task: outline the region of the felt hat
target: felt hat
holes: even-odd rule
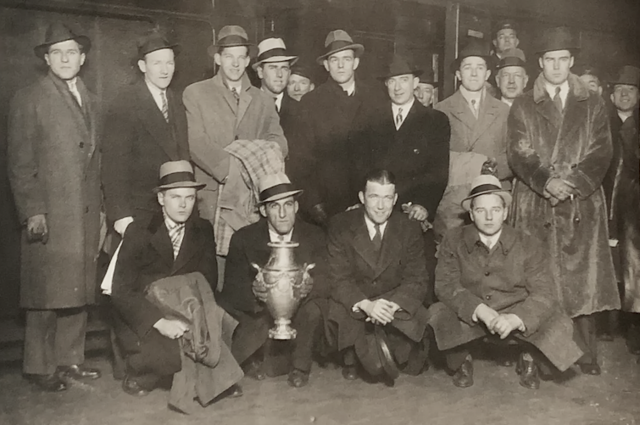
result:
[[[505,202],[508,209],[512,201],[512,197],[509,191],[503,189],[499,180],[494,175],[486,174],[481,174],[473,180],[471,190],[469,194],[461,203],[462,208],[466,211],[470,211],[471,200],[476,197],[487,194],[494,193],[500,196]]]
[[[47,53],[50,46],[57,43],[70,40],[75,40],[82,48],[82,52],[87,54],[91,47],[91,42],[89,38],[83,35],[77,35],[66,25],[59,22],[55,22],[48,27],[45,33],[45,38],[43,43],[34,48],[34,52],[37,57],[42,58]]]
[[[354,50],[355,57],[360,57],[364,52],[364,46],[354,42],[347,32],[343,30],[333,30],[327,36],[324,45],[326,52],[317,58],[316,62],[322,65],[323,61],[333,54],[348,49]]]
[[[291,66],[298,60],[298,56],[288,54],[284,41],[280,38],[267,38],[259,43],[258,48],[258,55],[256,61],[252,66],[254,70],[260,65],[268,62],[272,63],[277,62],[289,62]]]
[[[312,81],[313,79],[313,73],[311,69],[311,67],[306,64],[302,63],[300,63],[304,61],[297,61],[291,68],[291,75],[298,75],[307,78]]]
[[[417,77],[423,74],[423,70],[417,68],[412,62],[405,58],[395,53],[391,62],[387,67],[386,71],[383,75],[378,77],[378,79],[384,81],[390,78],[395,76],[402,75],[411,74]]]
[[[517,27],[515,23],[511,20],[500,20],[502,21],[498,21],[496,25],[494,26],[492,34],[493,34],[493,38],[495,39],[500,31],[503,30],[507,29],[511,29],[517,32]]]
[[[154,190],[156,193],[164,190],[176,188],[194,188],[198,190],[204,188],[206,184],[196,182],[193,168],[190,162],[185,160],[181,160],[177,161],[171,161],[163,163],[160,167],[159,178],[159,185]]]
[[[492,61],[489,44],[483,40],[475,38],[470,38],[468,42],[460,51],[457,58],[451,63],[451,72],[454,73],[458,70],[463,59],[470,57],[479,57],[484,59],[488,68],[492,68]]]
[[[556,27],[545,30],[539,38],[538,45],[536,53],[541,55],[547,52],[561,50],[569,50],[573,52],[578,52],[580,49],[580,45],[578,37],[567,27]]]
[[[439,83],[435,81],[435,75],[432,69],[427,67],[424,71],[419,77],[419,82],[429,84],[435,87],[439,85]]]
[[[364,335],[357,339],[354,346],[357,357],[366,372],[373,376],[385,376],[391,379],[396,379],[399,375],[399,371],[388,342],[386,336],[384,329],[379,325],[374,325],[367,322]]]
[[[164,35],[157,31],[153,31],[139,39],[137,44],[138,52],[138,59],[143,59],[148,54],[161,49],[172,49],[177,56],[180,50],[179,44],[170,42]]]
[[[296,189],[295,188],[285,173],[276,173],[264,176],[259,183],[260,192],[258,204],[264,204],[286,198],[290,196],[296,196],[304,191]]]
[[[617,84],[632,85],[640,88],[640,68],[634,66],[626,65],[621,68],[615,76],[609,82],[612,86]]]
[[[520,49],[516,48],[511,48],[504,51],[500,60],[497,66],[498,70],[506,67],[513,66],[519,66],[525,68],[526,66],[526,60],[524,52]]]
[[[244,46],[253,47],[252,43],[250,43],[247,33],[241,26],[233,25],[224,26],[218,33],[217,42],[208,47],[208,53],[212,58],[220,48],[229,47]]]

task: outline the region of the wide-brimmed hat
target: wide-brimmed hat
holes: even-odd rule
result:
[[[640,68],[633,66],[627,65],[622,67],[614,77],[609,82],[609,84],[614,85],[620,84],[629,85],[640,87]]]
[[[143,59],[148,54],[161,49],[169,49],[173,50],[176,56],[180,51],[179,45],[170,41],[166,36],[157,31],[153,31],[139,39],[137,44],[138,52],[138,59]]]
[[[91,47],[91,42],[89,38],[83,35],[76,35],[67,25],[57,22],[50,25],[45,32],[44,42],[34,48],[34,52],[37,57],[42,58],[47,53],[50,46],[57,43],[70,40],[75,40],[82,48],[82,52],[87,54]]]
[[[267,38],[259,43],[258,48],[258,55],[256,61],[252,66],[254,70],[260,65],[264,63],[286,62],[288,61],[292,66],[298,60],[298,56],[288,54],[284,41],[280,38]]]
[[[177,161],[171,161],[163,163],[160,167],[159,178],[159,185],[154,190],[156,193],[164,190],[178,188],[194,188],[198,190],[204,188],[206,184],[196,182],[193,168],[190,162],[185,160],[181,160]]]
[[[375,377],[385,375],[391,379],[396,379],[399,375],[399,371],[388,342],[386,336],[384,329],[380,326],[367,323],[365,335],[357,339],[354,346],[357,357],[366,372]]]
[[[427,67],[424,71],[419,77],[419,82],[422,83],[429,84],[435,87],[436,87],[440,84],[439,83],[435,81],[435,76],[434,72],[431,68]]]
[[[474,198],[482,195],[494,193],[502,197],[506,204],[507,208],[509,207],[512,201],[512,197],[509,191],[503,189],[499,180],[494,175],[486,174],[481,174],[473,180],[471,190],[469,194],[461,203],[462,208],[466,211],[470,211],[471,200]]]
[[[296,189],[295,188],[285,173],[268,174],[262,178],[259,184],[260,191],[258,204],[263,204],[279,200],[291,196],[296,196],[304,191]]]
[[[507,29],[511,29],[517,32],[517,27],[514,21],[510,20],[502,20],[497,22],[495,26],[493,28],[492,34],[494,39],[495,39],[499,31]]]
[[[546,29],[541,35],[538,40],[536,52],[537,54],[541,55],[547,52],[561,50],[568,50],[575,53],[580,51],[580,45],[578,37],[567,27],[556,27],[554,28]]]
[[[391,62],[388,66],[384,74],[378,77],[378,79],[384,81],[392,77],[402,75],[411,74],[417,77],[423,74],[423,70],[417,68],[413,62],[406,58],[399,55],[395,54]]]
[[[479,57],[484,59],[488,68],[492,68],[492,59],[491,57],[489,43],[483,40],[475,38],[470,38],[468,42],[460,51],[457,58],[452,63],[450,69],[453,74],[458,70],[463,59],[470,57]]]
[[[218,33],[217,42],[207,48],[208,52],[212,58],[218,50],[218,49],[226,47],[247,46],[251,48],[253,45],[249,40],[247,33],[241,26],[235,25],[224,26]]]
[[[310,80],[311,82],[313,79],[313,75],[314,75],[311,68],[308,64],[302,63],[304,61],[297,61],[291,68],[291,75],[298,75],[306,78]]]
[[[354,42],[347,32],[343,30],[333,30],[327,36],[324,45],[326,51],[327,52],[317,58],[316,62],[320,64],[331,55],[341,51],[350,49],[354,51],[355,57],[360,57],[364,52],[364,46]]]
[[[525,68],[526,66],[526,58],[524,53],[521,49],[515,48],[511,48],[506,50],[502,53],[502,57],[499,62],[497,66],[498,70],[506,67],[513,66],[519,66]]]

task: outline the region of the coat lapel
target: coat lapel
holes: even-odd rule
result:
[[[185,226],[185,232],[181,246],[178,255],[173,263],[172,273],[176,274],[196,255],[201,252],[201,248],[204,243],[204,240],[201,232],[199,232],[193,219],[189,219]],[[171,250],[171,255],[173,258],[173,252],[169,243]],[[167,235],[168,240],[168,232],[165,232]]]
[[[141,99],[141,106],[137,110],[137,114],[145,129],[147,129],[160,146],[165,152],[169,158],[175,157],[176,150],[169,131],[168,126],[149,89],[143,81],[140,81],[135,88],[138,92],[138,98]]]
[[[98,131],[96,119],[97,115],[95,98],[87,89],[82,80],[78,78],[77,86],[83,101],[83,109],[85,120],[89,134],[88,142],[90,146],[88,148],[86,165],[90,164],[90,161],[96,149],[96,145],[98,138]]]
[[[395,218],[397,213],[394,213],[390,218],[384,232],[381,250],[378,260],[376,270],[374,277],[375,278],[384,272],[394,260],[398,258],[398,254],[401,250],[401,233],[398,227],[399,221]]]
[[[534,85],[533,92],[534,101],[536,106],[536,110],[539,114],[553,125],[556,130],[559,129],[562,124],[562,117],[546,90],[544,86],[544,78],[541,72]]]
[[[498,115],[497,111],[498,107],[492,101],[492,99],[488,99],[489,94],[485,93],[483,96],[484,98],[479,109],[479,116],[476,123],[471,141],[471,146],[474,146],[481,136],[489,129],[496,119]]]
[[[154,248],[165,263],[172,269],[174,264],[173,251],[167,228],[164,224],[163,216],[159,214],[150,222],[149,229],[153,234],[150,239],[150,245]]]
[[[401,140],[406,134],[410,132],[410,129],[414,122],[419,118],[420,112],[417,105],[420,103],[415,99],[414,102],[405,119],[400,128],[396,131],[397,135],[396,139]],[[392,124],[395,130],[395,117],[392,117],[394,121],[393,120]]]
[[[452,104],[452,114],[468,128],[472,132],[477,124],[477,120],[474,115],[461,93],[458,91],[453,95]]]
[[[376,251],[370,237],[365,223],[364,214],[359,217],[359,221],[353,231],[354,233],[354,249],[367,263],[374,272],[378,267],[379,252]]]
[[[66,83],[49,73],[47,81],[45,80],[51,89],[60,96],[62,97],[65,105],[70,111],[77,128],[82,132],[82,140],[89,140],[90,136],[89,130],[82,109],[72,95]]]
[[[584,126],[584,117],[588,117],[587,105],[587,101],[589,95],[583,87],[578,84],[574,78],[570,75],[569,82],[570,89],[567,97],[562,124],[562,130],[560,137],[564,140],[574,140],[573,136],[580,128]]]

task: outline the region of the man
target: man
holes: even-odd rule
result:
[[[262,220],[239,230],[232,237],[225,273],[225,284],[218,298],[223,305],[240,323],[233,340],[233,353],[238,362],[245,365],[248,374],[259,380],[264,379],[266,373],[273,375],[289,372],[288,385],[298,388],[308,384],[314,347],[320,338],[322,330],[322,311],[326,310],[328,283],[326,277],[326,247],[324,233],[321,229],[297,219],[298,205],[296,198],[301,191],[294,188],[285,174],[268,175],[261,181],[260,208]],[[256,299],[252,288],[257,272],[252,263],[264,268],[272,252],[267,243],[280,241],[299,243],[294,251],[297,264],[316,264],[310,273],[313,279],[313,290],[303,301],[293,319],[292,325],[298,332],[291,346],[284,342],[269,340],[268,329],[273,326],[273,321],[264,303],[265,299]],[[276,366],[284,360],[286,364],[283,368]],[[269,373],[268,365],[273,365]],[[290,361],[283,357],[282,351]]]
[[[297,183],[306,191],[301,198],[301,207],[306,216],[318,224],[326,225],[328,218],[342,211],[356,203],[356,193],[351,186],[350,177],[351,158],[348,141],[349,135],[354,129],[353,122],[357,115],[366,114],[367,108],[380,103],[381,99],[377,90],[366,85],[354,75],[365,48],[361,44],[355,43],[344,30],[335,30],[328,34],[324,42],[325,53],[317,58],[317,63],[323,66],[329,74],[327,82],[305,96],[301,102],[303,117],[301,134],[307,134],[301,141],[304,156],[313,160],[308,168],[310,172]]]
[[[287,93],[293,100],[300,101],[304,95],[315,89],[315,85],[312,81],[313,76],[310,67],[298,63],[291,67],[291,75],[290,75],[287,87]]]
[[[468,45],[463,48],[451,67],[461,85],[456,93],[436,105],[435,109],[444,112],[449,119],[451,127],[451,161],[448,187],[440,205],[434,226],[438,239],[448,230],[464,223],[466,216],[460,205],[461,200],[466,196],[471,182],[475,176],[479,175],[483,163],[489,158],[497,162],[497,175],[500,180],[507,182],[512,175],[507,162],[506,153],[507,120],[509,112],[509,107],[486,93],[485,83],[491,74],[488,46],[476,39],[471,39]]]
[[[414,91],[415,96],[423,106],[427,107],[432,107],[436,103],[437,97],[437,84],[435,80],[433,70],[427,69],[424,73],[419,76],[419,81]]]
[[[521,95],[524,91],[524,89],[528,83],[528,77],[526,69],[526,64],[524,52],[519,49],[510,49],[505,51],[497,67],[497,72],[496,81],[501,94],[501,101],[511,107],[515,98]]]
[[[568,368],[583,354],[572,340],[573,332],[571,320],[563,313],[557,302],[556,289],[548,266],[549,260],[545,247],[535,238],[504,224],[512,199],[510,193],[502,188],[498,179],[491,175],[480,175],[475,179],[468,197],[462,201],[462,206],[469,214],[473,224],[450,230],[441,245],[436,275],[436,292],[441,302],[431,306],[431,322],[439,349],[445,352],[448,367],[454,372],[453,384],[463,388],[473,385],[473,366],[468,343],[493,334],[501,339],[515,338],[526,343],[519,364],[520,385],[529,389],[538,389],[540,384],[537,361],[538,351],[562,372]]]
[[[44,43],[34,48],[35,54],[46,63],[49,73],[32,85],[17,92],[11,102],[8,127],[8,172],[20,221],[24,227],[22,250],[21,307],[26,309],[26,323],[23,372],[44,391],[62,391],[67,389],[69,378],[100,378],[100,371],[83,366],[87,317],[86,306],[95,303],[96,261],[99,249],[101,199],[100,184],[100,147],[96,136],[99,130],[97,102],[78,75],[91,45],[89,38],[74,34],[65,24],[55,23],[46,30]]]
[[[601,96],[603,92],[603,89],[601,81],[599,77],[599,73],[594,67],[588,66],[584,66],[576,73],[583,82],[586,83],[590,91],[597,94]]]
[[[328,241],[329,278],[332,283],[329,316],[329,327],[332,341],[344,356],[343,377],[348,380],[358,379],[357,365],[362,362],[367,353],[357,349],[370,332],[369,325],[379,326],[376,332],[387,334],[396,364],[402,366],[405,373],[419,374],[425,365],[428,350],[427,315],[423,302],[428,291],[428,277],[426,269],[423,238],[420,225],[403,214],[393,210],[398,199],[395,176],[387,170],[374,170],[365,176],[363,188],[359,193],[359,199],[363,206],[340,214],[333,218],[329,226]]]
[[[600,375],[597,355],[593,313],[620,308],[620,301],[608,241],[607,214],[602,182],[611,160],[612,148],[607,115],[603,98],[589,91],[587,85],[571,72],[575,54],[579,49],[577,40],[566,27],[548,29],[540,39],[539,62],[542,71],[534,83],[534,88],[514,101],[509,118],[509,163],[516,176],[512,222],[516,227],[541,239],[550,253],[553,277],[566,313],[573,318],[576,330],[584,341],[584,356],[578,362],[583,373]]]
[[[139,40],[137,64],[142,76],[135,84],[122,90],[111,105],[106,122],[104,136],[104,154],[102,174],[108,219],[114,223],[114,229],[122,237],[128,225],[136,219],[147,221],[160,210],[152,191],[155,186],[160,165],[168,161],[189,160],[186,116],[181,97],[170,88],[175,69],[175,57],[179,45],[170,42],[161,34],[154,31]]]
[[[505,53],[509,50],[518,48],[519,44],[519,39],[517,33],[517,28],[514,22],[509,20],[504,20],[499,22],[494,29],[492,42],[493,48],[493,53],[491,57],[491,62],[493,67],[497,66],[503,58]],[[490,77],[489,82],[494,88],[499,89],[499,85],[497,81],[498,73],[497,75],[498,68],[492,68],[492,75]]]
[[[134,220],[125,234],[116,266],[111,296],[116,312],[115,328],[118,341],[124,353],[126,365],[126,375],[122,383],[123,392],[135,396],[144,396],[154,389],[163,378],[168,377],[182,370],[181,349],[187,341],[179,339],[187,333],[192,338],[197,338],[195,324],[188,325],[183,317],[169,315],[149,298],[148,292],[153,285],[165,278],[177,278],[192,273],[200,273],[209,289],[215,288],[217,281],[217,269],[212,225],[205,220],[192,215],[196,200],[196,192],[205,186],[195,181],[192,166],[187,160],[166,162],[160,166],[160,183],[154,191],[161,209],[149,222]],[[218,394],[235,384],[243,375],[225,345],[228,358],[221,354],[216,370],[228,369],[235,372],[221,372],[219,376],[225,382],[217,382]],[[237,396],[241,395],[240,387],[234,387],[228,394]],[[219,347],[224,341],[214,340],[214,344]],[[214,329],[207,328],[210,336]],[[207,300],[202,296],[205,307]]]

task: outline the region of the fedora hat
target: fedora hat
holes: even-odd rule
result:
[[[384,329],[380,326],[367,323],[365,327],[365,334],[361,337],[357,339],[354,346],[356,354],[361,365],[369,375],[376,377],[381,376],[385,376],[393,380],[399,376],[399,371],[391,350],[388,343]]]
[[[494,193],[500,196],[505,202],[508,209],[512,201],[511,195],[508,191],[503,189],[498,178],[490,174],[481,174],[473,180],[471,190],[469,194],[461,203],[462,208],[466,211],[470,211],[471,200],[474,198],[482,195]]]
[[[539,39],[536,53],[541,55],[547,52],[561,50],[568,50],[574,52],[574,53],[580,51],[580,44],[578,39],[572,31],[567,27],[554,27],[556,28],[551,28],[544,31]]]
[[[381,76],[377,79],[384,81],[392,77],[400,75],[413,74],[416,78],[423,74],[423,70],[419,69],[411,62],[400,55],[394,54],[392,61],[387,67],[386,72]]]
[[[310,80],[311,82],[313,79],[313,73],[310,66],[308,64],[300,63],[304,61],[297,61],[291,68],[291,74],[294,75],[298,75],[306,78]]]
[[[507,29],[515,30],[517,34],[517,27],[515,23],[511,20],[500,20],[502,21],[498,21],[496,25],[494,26],[492,34],[493,34],[493,38],[495,39],[500,31]]]
[[[258,55],[256,61],[252,66],[254,70],[263,63],[288,62],[292,65],[298,60],[298,57],[287,53],[284,41],[280,38],[267,38],[259,43],[258,48]]]
[[[138,59],[143,59],[148,54],[161,49],[172,49],[177,56],[180,50],[179,44],[170,42],[164,35],[157,31],[152,31],[139,39],[137,44],[138,54]]]
[[[223,27],[218,34],[217,42],[209,46],[207,50],[210,56],[213,57],[217,53],[218,49],[226,47],[246,46],[252,48],[253,44],[249,42],[248,36],[245,30],[241,26],[235,25],[229,25]]]
[[[484,59],[488,68],[492,68],[492,61],[489,44],[483,40],[475,38],[470,38],[468,42],[460,51],[457,58],[451,63],[451,72],[454,73],[458,70],[463,59],[470,57],[479,57]]]
[[[165,190],[177,188],[194,188],[198,190],[204,188],[206,184],[196,182],[193,168],[190,162],[185,160],[181,160],[177,161],[171,161],[163,163],[160,167],[159,178],[159,184],[153,191],[158,192]]]
[[[615,77],[608,82],[613,86],[619,84],[630,85],[640,87],[640,68],[634,66],[626,65],[621,68],[615,76]]]
[[[506,67],[513,66],[526,67],[526,60],[524,52],[520,49],[516,48],[511,48],[504,51],[500,60],[497,67],[498,70]]]
[[[304,191],[296,189],[295,188],[285,173],[276,173],[264,176],[260,181],[259,185],[260,191],[258,203],[260,205],[279,200],[291,196],[296,196]]]
[[[360,57],[364,52],[364,46],[354,42],[347,32],[343,30],[333,30],[327,36],[324,45],[326,52],[317,58],[316,62],[322,65],[323,61],[333,54],[348,49],[354,50],[355,57]]]
[[[47,53],[50,46],[57,43],[70,40],[75,40],[82,48],[83,53],[88,53],[91,47],[91,42],[89,38],[83,35],[77,35],[66,25],[59,22],[55,22],[48,27],[45,33],[44,42],[34,48],[34,52],[37,57],[42,58]]]
[[[435,87],[439,85],[435,80],[435,76],[434,72],[431,68],[427,67],[424,71],[419,77],[419,82],[422,83],[429,84]]]

